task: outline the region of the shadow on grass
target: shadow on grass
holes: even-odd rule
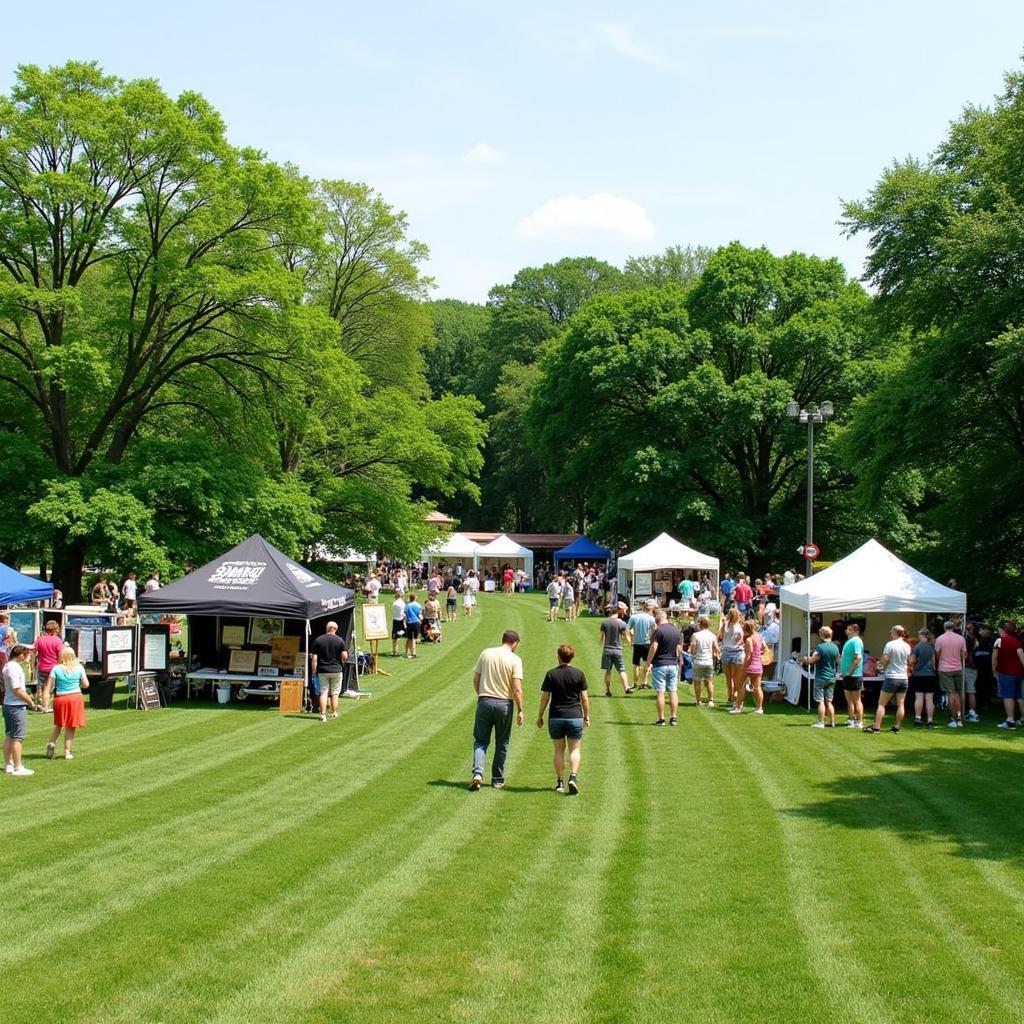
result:
[[[923,748],[881,752],[877,759],[878,773],[841,775],[819,784],[821,798],[783,812],[793,816],[817,820],[852,830],[886,830],[915,843],[951,843],[958,857],[1024,862],[1024,797],[1018,785],[1024,745],[1013,742],[1013,735],[1006,737],[1005,748],[979,749],[975,747]]]
[[[427,785],[434,787],[445,788],[468,791],[468,780],[462,781],[457,781],[446,779],[436,779],[428,781]],[[506,784],[503,788],[503,792],[520,793],[539,793],[552,792],[554,787],[542,787],[518,786]],[[488,790],[492,788],[489,784],[483,783],[481,790]]]

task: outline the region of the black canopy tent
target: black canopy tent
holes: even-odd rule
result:
[[[189,662],[213,668],[226,668],[226,652],[222,643],[223,626],[248,626],[251,617],[284,618],[284,636],[299,636],[303,678],[308,682],[310,637],[324,633],[328,621],[336,621],[349,650],[353,650],[354,618],[354,591],[333,584],[290,559],[257,534],[180,580],[154,591],[143,591],[138,599],[140,615],[176,614],[189,616]]]

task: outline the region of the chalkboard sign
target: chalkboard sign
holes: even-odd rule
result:
[[[159,708],[161,704],[159,688],[157,684],[156,672],[140,672],[136,678],[137,696],[137,709],[148,710]]]

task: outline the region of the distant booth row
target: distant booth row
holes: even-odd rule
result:
[[[662,533],[646,545],[618,559],[618,589],[620,594],[628,596],[630,604],[640,601],[655,601],[665,608],[674,604],[679,584],[686,577],[696,580],[704,576],[708,576],[712,594],[717,595],[719,580],[719,559],[695,550],[676,540],[666,533]]]
[[[354,651],[354,592],[336,585],[296,563],[258,535],[253,535],[231,550],[183,578],[159,590],[143,592],[139,598],[140,617],[187,616],[187,675],[189,696],[194,688],[211,688],[223,704],[234,697],[258,696],[280,698],[282,710],[300,710],[309,684],[309,654],[311,639],[324,633],[328,622],[334,620],[350,652]],[[354,652],[348,667],[349,685],[358,688]]]

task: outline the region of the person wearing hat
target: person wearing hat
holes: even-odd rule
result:
[[[963,728],[963,711],[961,695],[964,689],[964,669],[966,664],[967,648],[965,638],[955,631],[954,621],[948,620],[943,623],[943,634],[937,638],[934,645],[937,663],[939,687],[948,698],[950,720],[948,724],[950,728]]]

